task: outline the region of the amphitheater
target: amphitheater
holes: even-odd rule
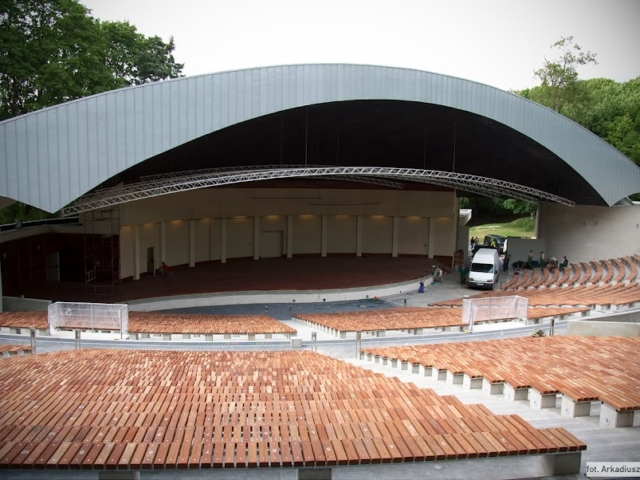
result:
[[[0,123],[0,165],[8,174],[0,183],[0,201],[20,201],[55,213],[61,209],[66,218],[0,228],[0,392],[0,477],[9,479],[246,478],[583,478],[590,462],[640,462],[640,285],[639,208],[625,197],[640,190],[640,169],[602,141],[558,115],[507,93],[460,79],[400,69],[346,65],[269,67],[182,79],[101,94]],[[459,208],[459,194],[504,195],[540,202],[536,239],[509,239],[514,261],[533,248],[572,258],[564,271],[541,269],[502,272],[493,291],[477,292],[461,284],[459,270],[466,263],[470,213]],[[560,172],[562,185],[538,174],[531,161]],[[445,270],[443,281],[433,281],[434,264]],[[171,265],[171,275],[157,275],[161,261]]]

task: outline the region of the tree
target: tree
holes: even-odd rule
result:
[[[557,112],[565,114],[565,112],[570,106],[574,108],[580,105],[581,90],[578,76],[577,67],[592,63],[597,65],[596,54],[583,51],[581,47],[573,42],[573,37],[569,36],[554,43],[551,47],[561,49],[560,57],[551,61],[546,58],[542,67],[534,72],[535,76],[541,80],[540,102]]]
[[[167,43],[157,36],[147,37],[137,32],[135,27],[126,22],[101,22],[90,15],[90,11],[76,0],[0,0],[0,120],[89,95],[117,88],[181,76],[183,65],[175,62],[172,53],[175,47],[173,38]]]

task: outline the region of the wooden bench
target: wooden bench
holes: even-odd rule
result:
[[[388,358],[398,358],[454,373],[467,375],[471,378],[484,378],[489,384],[502,383],[509,385],[513,390],[529,388],[529,400],[536,409],[556,405],[556,394],[563,394],[563,409],[568,416],[589,415],[585,404],[599,399],[605,405],[601,419],[601,426],[633,426],[633,411],[640,409],[640,393],[636,387],[635,379],[640,378],[640,364],[634,359],[640,344],[640,338],[596,337],[549,337],[537,338],[525,337],[512,339],[442,344],[363,349],[366,354],[381,352]],[[536,352],[544,348],[545,355],[542,359]],[[499,365],[493,359],[498,356],[501,360]],[[486,393],[499,393],[495,388]],[[593,368],[583,368],[588,364]]]
[[[38,356],[4,360],[3,371],[8,389],[0,401],[0,468],[147,469],[304,467],[443,460],[508,455],[523,455],[582,450],[587,447],[563,429],[535,429],[515,415],[497,416],[481,405],[465,405],[453,396],[445,396],[311,352],[210,352],[81,350]],[[30,381],[35,372],[46,371],[36,384]],[[33,398],[40,403],[36,412],[31,407]]]

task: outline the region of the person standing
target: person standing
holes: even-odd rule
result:
[[[530,250],[527,257],[526,267],[529,269],[532,269],[533,267],[533,250]]]
[[[511,256],[509,252],[508,251],[504,253],[503,264],[503,271],[506,272],[507,272],[509,267],[509,263]]]

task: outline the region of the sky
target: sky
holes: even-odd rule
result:
[[[589,65],[579,69],[580,78],[606,77],[622,82],[640,76],[640,0],[377,0],[323,0],[319,1],[291,0],[79,0],[100,20],[128,21],[146,36],[157,35],[167,41],[173,35],[176,46],[174,56],[177,62],[185,64],[183,72],[187,76],[263,66],[311,63],[352,63],[411,68],[459,77],[494,86],[504,90],[519,90],[540,84],[533,73],[545,60],[557,58],[560,52],[550,46],[562,37],[573,36],[576,44],[597,55],[598,65]]]

